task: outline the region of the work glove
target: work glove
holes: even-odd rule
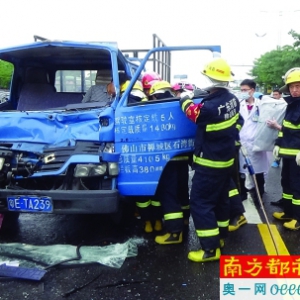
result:
[[[297,165],[300,166],[300,152],[298,152],[296,156],[296,159],[295,160]]]
[[[280,147],[276,145],[273,150],[273,155],[276,160],[280,159],[279,158],[279,151]],[[300,156],[299,157],[300,159]]]
[[[191,91],[184,91],[186,92],[182,92],[180,96],[180,98],[185,100],[188,99],[192,99],[194,97],[194,93]]]
[[[184,91],[186,92],[182,92],[180,96],[180,99],[179,104],[182,110],[184,111],[183,105],[185,102],[185,101],[190,99],[190,100],[194,97],[194,93],[191,91]]]

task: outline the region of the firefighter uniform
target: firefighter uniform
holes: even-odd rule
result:
[[[210,94],[204,97],[201,103],[197,104],[191,100],[192,96],[182,94],[180,104],[183,111],[189,119],[197,124],[197,129],[195,139],[195,149],[193,159],[194,163],[193,166],[195,173],[193,178],[190,199],[191,214],[195,225],[196,233],[199,238],[202,249],[198,251],[193,251],[189,252],[188,258],[193,261],[198,262],[203,262],[220,259],[220,247],[224,245],[224,239],[227,235],[230,215],[230,206],[228,194],[234,160],[236,149],[235,143],[236,139],[236,127],[239,116],[239,101],[227,88],[229,81],[233,80],[230,68],[226,61],[221,58],[217,58],[207,65],[201,73],[208,77],[211,81],[212,85],[208,88]]]
[[[188,169],[188,156],[176,156],[169,161],[163,171],[158,185],[157,194],[162,204],[164,219],[164,225],[166,233],[155,237],[155,242],[159,244],[177,244],[182,242],[182,238],[184,225],[184,221],[188,222],[189,212],[189,193],[188,182],[189,178]],[[162,99],[174,96],[172,92],[172,88],[169,82],[162,80],[152,82],[149,92],[149,97],[152,99]]]
[[[164,226],[166,233],[160,236],[156,236],[155,242],[159,244],[174,244],[181,243],[183,238],[182,236],[183,232],[184,224],[188,224],[189,214],[189,197],[188,182],[189,178],[188,167],[188,156],[178,156],[173,158],[169,161],[164,169],[159,182],[158,189],[158,195],[162,200],[162,204],[164,219]]]
[[[149,233],[153,232],[153,228],[156,231],[161,231],[162,229],[162,213],[161,202],[157,199],[160,199],[155,195],[151,198],[144,196],[137,197],[136,201],[135,202],[138,209],[139,214],[144,224],[144,232]]]
[[[243,200],[241,196],[242,186],[240,181],[239,170],[239,150],[241,145],[239,137],[239,133],[244,123],[244,120],[240,114],[236,124],[237,132],[237,136],[235,144],[236,146],[235,158],[234,165],[232,169],[232,175],[229,188],[230,215],[229,231],[234,231],[238,229],[243,225],[247,223],[247,221],[244,215],[245,210],[241,200]]]
[[[229,193],[230,211],[230,216],[229,231],[234,231],[238,229],[243,225],[247,223],[247,221],[244,215],[245,210],[242,201],[241,197],[235,182],[232,177],[230,181],[229,189]]]
[[[220,247],[220,238],[224,238],[227,236],[230,214],[230,210],[228,194],[228,189],[232,172],[232,167],[234,163],[236,132],[236,123],[238,118],[239,102],[227,89],[219,89],[218,91],[204,98],[201,104],[196,105],[190,100],[183,101],[182,108],[188,116],[194,116],[190,111],[199,110],[198,116],[194,119],[198,127],[195,142],[194,165],[195,173],[193,178],[190,202],[192,215],[197,233],[202,247],[206,252]]]
[[[295,97],[289,96],[284,99],[288,103],[281,131],[279,131],[277,139],[275,143],[275,147],[278,151],[279,157],[282,157],[282,162],[281,183],[283,192],[282,196],[283,202],[283,212],[274,212],[273,215],[276,219],[288,221],[283,224],[283,226],[294,231],[300,229],[300,168],[295,159],[300,150],[300,97]],[[299,74],[300,76],[300,69]]]

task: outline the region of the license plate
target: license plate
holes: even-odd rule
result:
[[[32,196],[9,196],[8,198],[7,196],[8,209],[9,211],[13,211],[34,212],[38,212],[51,213],[53,210],[53,205],[52,200],[50,197],[42,196],[44,197]]]

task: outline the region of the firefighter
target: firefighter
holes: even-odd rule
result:
[[[142,83],[138,80],[137,80],[131,90],[128,96],[128,99],[127,104],[140,102],[143,101],[147,101],[148,99],[144,92],[143,93],[143,88]],[[126,80],[126,76],[124,79],[123,75],[121,78],[119,75],[120,85],[120,91],[121,95],[123,94],[129,85],[130,81],[131,80]],[[111,82],[111,83],[107,85],[107,93],[110,98],[114,98],[116,95],[115,87],[112,81]],[[126,81],[123,80],[125,79]]]
[[[237,135],[235,144],[236,148],[234,164],[232,171],[232,174],[229,189],[230,212],[230,216],[229,231],[235,231],[241,227],[242,225],[247,224],[247,220],[244,215],[245,211],[242,201],[241,193],[242,191],[242,186],[241,186],[239,170],[240,169],[239,162],[239,153],[241,145],[239,135],[241,129],[244,123],[243,117],[239,113],[239,118],[237,121],[236,128],[237,130],[236,135]]]
[[[191,84],[186,82],[178,82],[174,84],[173,83],[172,88],[174,92],[176,97],[180,97],[181,93],[188,90],[190,91],[194,91],[194,85]]]
[[[188,165],[189,155],[175,156],[168,162],[163,171],[159,182],[156,194],[156,199],[161,199],[162,209],[163,210],[164,226],[165,232],[161,235],[155,236],[155,242],[162,245],[173,244],[177,244],[183,242],[183,236],[184,224],[189,225],[189,189],[188,185],[189,175]],[[166,98],[174,97],[174,95],[170,83],[162,80],[163,81],[152,81],[152,85],[149,92],[149,97],[153,100],[160,100]]]
[[[234,182],[233,176],[230,181],[229,192],[230,212],[230,220],[228,230],[231,231],[235,231],[241,227],[243,225],[247,224],[247,220],[244,215],[245,211],[239,191],[235,181]]]
[[[150,199],[145,196],[140,196],[135,198],[135,203],[142,221],[144,230],[147,234],[153,232],[153,230],[158,231],[162,231],[162,220],[161,203],[154,197]],[[143,91],[143,87],[141,81],[136,81],[128,97],[127,104],[143,101],[148,101],[148,99]],[[122,95],[125,91],[129,85],[130,81],[123,76],[119,76],[120,86],[120,91]],[[115,97],[115,89],[113,83],[107,86],[107,92],[111,97]]]
[[[169,82],[163,80],[157,81],[159,80],[155,80],[150,83],[151,85],[151,87],[148,94],[148,98],[151,100],[158,100],[167,98],[174,97],[174,95],[173,91]]]
[[[287,103],[287,106],[285,115],[281,129],[278,134],[273,153],[275,159],[282,158],[282,167],[281,178],[283,206],[283,212],[274,212],[273,217],[279,220],[287,221],[282,225],[286,228],[292,230],[296,230],[300,229],[300,187],[299,183],[300,179],[300,103],[300,68],[291,68],[284,76],[285,85],[279,90],[282,92],[289,95],[284,98]]]
[[[119,77],[120,91],[121,95],[124,92],[128,85],[130,81],[131,77],[127,75],[127,74],[123,72],[119,72],[118,77]],[[113,79],[111,79],[111,81],[109,84],[108,83],[106,88],[107,92],[107,96],[111,99],[115,97],[116,97],[116,91],[115,86],[113,82]]]
[[[141,197],[136,197],[136,198],[135,202],[138,209],[139,214],[143,223],[145,233],[150,233],[154,231],[161,231],[162,229],[162,213],[161,204],[160,202],[155,196],[149,199],[149,197],[145,196],[139,196]]]
[[[149,92],[153,81],[161,81],[162,79],[160,75],[158,73],[154,72],[147,72],[143,74],[142,77],[141,81],[143,86],[144,92],[147,96],[149,96]]]
[[[216,260],[220,259],[220,247],[224,247],[224,240],[228,233],[228,229],[230,214],[230,206],[228,193],[235,156],[236,126],[239,115],[239,101],[228,89],[229,82],[233,80],[231,69],[227,62],[221,58],[216,58],[208,63],[201,72],[209,82],[209,86],[203,89],[209,91],[209,94],[203,98],[202,102],[197,104],[192,101],[193,93],[189,92],[182,93],[180,101],[180,105],[183,111],[189,119],[198,125],[195,138],[195,149],[193,159],[194,163],[193,166],[195,171],[192,183],[190,199],[191,214],[195,225],[196,233],[199,238],[202,250],[188,252],[188,259],[197,262],[204,262]]]

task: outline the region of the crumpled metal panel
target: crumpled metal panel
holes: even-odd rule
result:
[[[1,112],[0,119],[0,142],[9,143],[13,143],[13,149],[22,150],[33,150],[38,153],[45,145],[64,146],[73,145],[75,140],[92,141],[99,141],[99,117],[100,110],[90,110],[92,111],[68,112]]]

